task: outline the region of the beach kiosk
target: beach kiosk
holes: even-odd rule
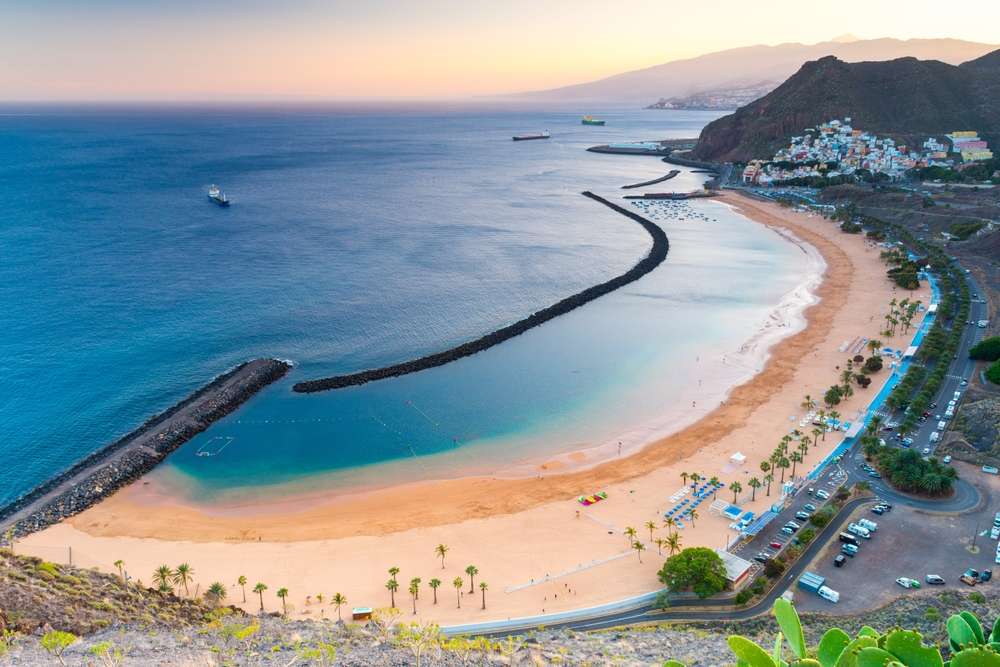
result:
[[[352,610],[352,621],[369,621],[372,617],[373,609],[370,607],[354,607]]]

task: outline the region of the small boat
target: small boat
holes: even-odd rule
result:
[[[230,202],[224,193],[219,189],[217,185],[213,184],[209,188],[207,197],[214,203],[223,207],[229,207]]]
[[[527,134],[515,135],[512,138],[513,141],[522,141],[544,139],[549,139],[551,135],[548,131],[543,132]]]
[[[606,125],[604,120],[596,119],[589,115],[587,115],[582,118],[581,124],[585,125],[602,126]]]

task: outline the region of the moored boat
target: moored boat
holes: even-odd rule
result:
[[[531,133],[527,134],[515,135],[512,138],[513,141],[522,141],[544,139],[549,139],[551,135],[548,131],[538,133]]]

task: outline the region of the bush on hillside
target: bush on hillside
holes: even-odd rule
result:
[[[714,550],[703,547],[685,548],[678,554],[667,559],[658,574],[659,580],[673,591],[691,590],[700,598],[705,598],[718,593],[726,588],[726,572],[722,559]]]
[[[996,384],[1000,384],[1000,361],[996,361],[986,370],[985,375],[988,380],[992,383]]]

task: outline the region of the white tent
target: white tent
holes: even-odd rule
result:
[[[730,458],[730,462],[738,464],[743,464],[746,460],[746,456],[739,452],[735,452]]]

